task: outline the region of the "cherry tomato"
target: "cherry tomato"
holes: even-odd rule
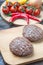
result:
[[[18,11],[22,13],[23,12],[24,14],[25,10],[25,7],[24,6],[20,6],[18,9]]]
[[[39,16],[40,14],[40,9],[36,9],[33,14],[35,15],[33,16]]]
[[[14,5],[10,2],[7,2],[6,5],[7,6],[10,8]]]
[[[3,6],[3,7],[2,9],[3,13],[8,14],[9,12],[9,8],[7,6]]]
[[[26,9],[26,13],[31,14],[33,13],[33,9],[28,7]]]
[[[20,3],[19,2],[15,2],[14,5],[18,7],[20,6]]]
[[[10,10],[11,13],[17,12],[17,7],[16,6],[12,6]]]

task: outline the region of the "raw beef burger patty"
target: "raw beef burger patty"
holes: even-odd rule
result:
[[[35,25],[26,25],[23,30],[23,36],[26,38],[31,41],[37,41],[43,38],[43,30],[39,27]]]
[[[9,46],[10,46],[10,49],[12,53],[18,56],[24,56],[31,55],[33,52],[33,47],[30,41],[23,37],[18,37],[16,38],[11,42]]]

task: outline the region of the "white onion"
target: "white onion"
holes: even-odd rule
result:
[[[40,7],[42,3],[42,0],[29,0],[29,4],[30,3],[34,5],[38,5]]]

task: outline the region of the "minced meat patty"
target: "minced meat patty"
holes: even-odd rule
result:
[[[18,37],[16,38],[11,42],[9,46],[10,46],[10,49],[12,53],[18,56],[24,56],[31,55],[33,52],[33,47],[30,41],[23,37]]]
[[[35,42],[33,41],[37,41],[43,38],[43,30],[39,27],[35,25],[26,25],[23,30],[23,36],[29,40]]]

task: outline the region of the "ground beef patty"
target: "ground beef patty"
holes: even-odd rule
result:
[[[33,47],[30,41],[23,37],[18,37],[16,38],[11,42],[9,46],[10,46],[10,49],[12,53],[18,56],[24,56],[31,55],[33,52]]]
[[[37,41],[43,38],[43,30],[39,27],[35,25],[26,25],[23,30],[23,36],[31,41]]]

